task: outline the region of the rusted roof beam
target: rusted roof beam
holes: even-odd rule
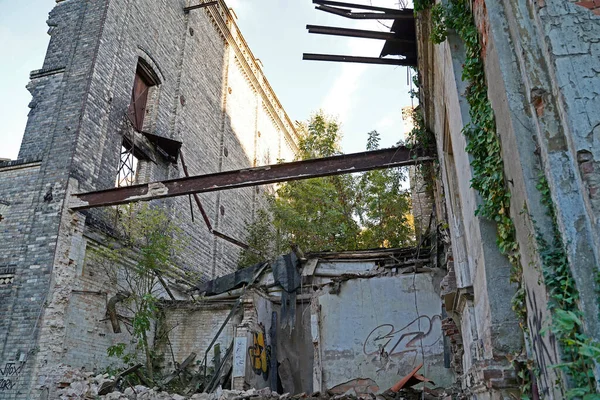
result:
[[[358,63],[391,65],[408,66],[412,66],[416,65],[416,60],[412,59],[399,59],[387,58],[365,57],[342,55],[319,54],[307,53],[303,53],[303,60],[321,61],[344,62]]]
[[[416,39],[408,39],[398,38],[395,33],[365,30],[335,27],[314,25],[306,25],[306,29],[311,33],[330,35],[353,37],[384,40],[388,40],[397,42],[414,43]]]
[[[321,5],[341,7],[346,7],[359,9],[366,10],[388,12],[398,12],[400,9],[395,9],[375,6],[369,5],[352,3],[335,1],[329,0],[313,0],[313,4],[317,4]]]
[[[394,148],[335,156],[309,160],[278,164],[246,169],[229,171],[169,180],[71,195],[69,203],[70,208],[74,210],[80,210],[98,207],[123,204],[184,195],[268,184],[287,181],[342,174],[418,164],[422,162],[433,160],[432,156],[416,154],[407,147],[402,146]]]
[[[218,4],[218,1],[207,1],[209,2],[201,3],[196,5],[185,7],[184,6],[184,11],[185,13],[189,13],[189,11],[196,9]]]
[[[368,12],[362,13],[356,12],[346,9],[324,5],[315,6],[316,9],[337,15],[351,19],[375,20],[390,19],[388,20],[405,19],[414,19],[413,10],[409,9],[401,10],[392,10],[393,12],[378,13],[376,12]]]

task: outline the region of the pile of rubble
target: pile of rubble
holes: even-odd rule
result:
[[[56,398],[63,400],[84,400],[91,399],[114,400],[245,400],[383,400],[399,400],[446,399],[451,398],[446,391],[440,391],[425,389],[404,388],[396,392],[388,391],[382,394],[368,394],[363,397],[348,393],[335,395],[328,393],[317,392],[309,395],[305,393],[292,395],[288,393],[281,395],[267,388],[261,389],[252,389],[244,391],[234,390],[224,390],[219,387],[214,393],[198,393],[187,396],[176,394],[170,394],[161,390],[157,387],[151,388],[141,385],[126,387],[118,387],[119,379],[107,374],[96,374],[79,370],[67,370],[60,380],[58,392]]]

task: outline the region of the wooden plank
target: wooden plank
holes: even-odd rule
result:
[[[318,264],[319,260],[318,258],[310,258],[306,263],[302,271],[302,276],[311,276],[313,275]]]

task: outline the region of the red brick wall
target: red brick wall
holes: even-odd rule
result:
[[[574,3],[577,5],[587,8],[595,14],[600,16],[600,0],[584,0],[586,1],[581,1]]]

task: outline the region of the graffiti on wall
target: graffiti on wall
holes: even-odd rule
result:
[[[409,353],[413,353],[417,355],[421,348],[425,349],[433,346],[441,340],[441,315],[435,315],[431,317],[425,315],[416,318],[408,323],[400,326],[398,330],[394,324],[382,324],[374,328],[367,336],[363,344],[363,352],[373,363],[379,367],[377,372],[393,370],[398,365],[393,361],[395,357],[399,357]]]
[[[16,385],[18,377],[24,366],[24,362],[17,364],[13,362],[7,362],[4,367],[5,368],[0,367],[0,391],[13,389]]]
[[[550,373],[549,369],[551,366],[559,364],[559,357],[557,351],[557,346],[554,334],[549,330],[544,330],[543,326],[545,302],[541,302],[541,308],[538,304],[538,300],[532,290],[527,290],[528,323],[534,356],[539,372],[535,377],[539,380],[538,391],[542,398],[550,397],[550,388],[553,387],[553,383],[556,378]]]
[[[252,332],[253,340],[252,345],[248,347],[248,354],[252,369],[257,375],[262,375],[264,380],[268,380],[268,375],[271,349],[266,344],[266,339],[264,324],[259,323],[260,330],[256,332]]]

